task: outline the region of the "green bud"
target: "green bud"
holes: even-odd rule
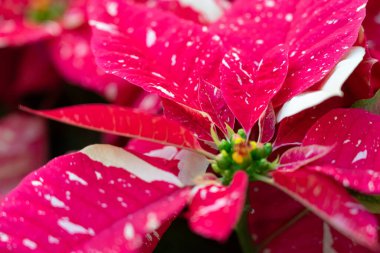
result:
[[[221,150],[223,151],[218,155],[217,155],[216,159],[216,163],[220,170],[228,170],[231,164],[231,159],[228,154],[225,150]]]
[[[270,166],[269,162],[264,158],[260,159],[257,163],[258,168],[257,168],[259,173],[262,173],[268,171]]]
[[[269,156],[272,152],[272,144],[270,143],[265,143],[263,149],[263,154],[265,158]]]
[[[223,178],[222,179],[222,183],[225,185],[227,185],[232,181],[233,175],[232,171],[228,170],[224,171],[222,173]]]
[[[255,148],[257,149],[253,149],[250,153],[252,160],[260,160],[262,157],[262,153],[260,148]]]
[[[237,132],[237,134],[241,136],[243,139],[247,139],[247,136],[244,130],[243,129],[239,129]]]
[[[229,155],[227,151],[226,150],[222,150],[220,154],[223,158],[229,158]]]
[[[218,163],[213,163],[212,162],[211,167],[215,173],[220,174],[222,171],[217,164]]]
[[[218,146],[219,151],[222,151],[231,152],[232,145],[228,141],[223,139]]]

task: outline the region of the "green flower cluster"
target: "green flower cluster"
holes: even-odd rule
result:
[[[65,11],[66,7],[66,2],[62,0],[32,0],[31,2],[31,6],[27,13],[28,19],[36,23],[41,23],[46,22],[52,20],[56,20],[62,16]]]
[[[236,133],[230,134],[230,137],[221,141],[214,139],[220,152],[212,163],[212,167],[215,173],[222,175],[222,180],[224,184],[229,184],[231,181],[235,173],[240,170],[244,170],[249,175],[250,181],[256,181],[256,175],[266,175],[271,170],[275,169],[279,162],[276,160],[272,162],[268,161],[268,157],[272,154],[272,143],[265,143],[265,144],[247,140],[246,134],[242,128]]]

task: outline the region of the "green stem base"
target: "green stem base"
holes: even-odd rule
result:
[[[251,208],[248,200],[247,199],[245,205],[239,221],[235,228],[236,233],[243,253],[257,253],[258,249],[255,245],[250,232],[248,228],[248,215],[250,211]],[[248,199],[248,195],[247,198]]]

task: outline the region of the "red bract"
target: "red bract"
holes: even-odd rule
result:
[[[191,205],[188,213],[189,219],[189,224],[193,231],[207,237],[221,241],[225,241],[229,236],[239,219],[241,211],[244,206],[245,193],[248,185],[247,175],[243,172],[237,172],[231,184],[228,188],[221,185],[211,185],[198,189],[191,201]]]
[[[301,148],[311,148],[310,155],[316,150],[307,145],[319,145],[330,146],[331,150],[322,157],[307,164],[301,164],[296,171],[278,170],[273,172],[274,182],[307,206],[319,216],[323,218],[339,231],[355,241],[372,249],[378,249],[377,234],[377,222],[374,216],[368,213],[368,211],[346,192],[345,187],[369,194],[378,194],[379,190],[377,186],[379,162],[377,150],[380,146],[378,131],[380,121],[379,117],[359,109],[339,109],[331,112],[323,117],[309,130],[304,139]],[[291,165],[290,159],[294,158],[294,164],[299,165],[299,157],[285,155],[287,163]],[[361,131],[364,125],[367,131]]]
[[[90,9],[91,21],[94,33],[100,35],[95,37],[95,51],[104,63],[108,66],[106,70],[140,86],[149,92],[155,92],[164,97],[186,105],[198,110],[202,109],[198,97],[199,84],[204,81],[208,82],[214,86],[218,76],[219,63],[222,59],[224,54],[221,48],[221,43],[218,36],[214,36],[203,29],[201,25],[180,19],[172,14],[153,9],[148,9],[142,5],[130,5],[124,2],[118,1],[118,17],[122,17],[122,19],[109,15],[104,7],[111,2],[103,1],[101,6],[97,1]],[[151,22],[156,23],[155,27],[149,27]],[[112,41],[108,40],[109,34],[112,34]],[[147,15],[147,10],[152,11],[151,15]],[[217,125],[223,129],[224,124]],[[234,119],[228,119],[230,124]]]
[[[139,138],[165,144],[169,144],[185,148],[201,149],[199,144],[193,133],[180,125],[177,122],[169,120],[161,116],[155,116],[136,110],[123,107],[108,105],[79,105],[56,110],[38,111],[30,111],[42,116],[69,124],[95,130],[99,130],[105,133],[114,134],[122,136]]]
[[[377,155],[380,148],[380,138],[378,134],[378,130],[380,126],[380,118],[377,116],[359,109],[351,109],[347,110],[341,109],[328,114],[317,122],[308,132],[303,142],[303,145],[317,144],[326,146],[335,145],[333,149],[325,156],[312,165],[319,166],[313,169],[332,176],[338,181],[347,187],[363,192],[373,194],[378,194],[380,189],[378,185],[377,177],[380,176],[377,171],[380,165],[380,157]],[[365,126],[365,131],[360,130]]]
[[[247,133],[249,132],[260,116],[268,106],[268,103],[280,89],[286,77],[288,69],[288,51],[282,44],[267,53],[257,67],[257,70],[251,59],[246,63],[244,58],[242,60],[239,52],[234,51],[230,52],[224,57],[220,71],[221,73],[221,88],[224,97],[228,105]]]
[[[55,251],[92,251],[134,252],[144,244],[154,240],[159,236],[156,231],[162,223],[168,221],[184,207],[188,193],[188,188],[180,189],[181,182],[172,174],[149,164],[138,157],[119,148],[108,146],[94,145],[76,153],[67,155],[53,160],[40,170],[26,178],[16,190],[5,198],[1,205],[2,213],[0,227],[2,241],[0,247],[2,252]],[[152,231],[153,235],[146,235]],[[20,223],[21,219],[25,221]]]
[[[377,223],[375,217],[372,215],[353,198],[347,193],[345,189],[338,184],[335,184],[334,181],[324,176],[309,171],[299,170],[294,172],[279,172],[273,174],[274,180],[279,187],[304,205],[339,231],[351,239],[361,244],[373,249],[378,249],[377,234]]]
[[[275,105],[279,106],[293,96],[307,89],[325,77],[328,73],[347,52],[356,40],[361,23],[364,17],[366,1],[321,1],[317,3],[310,3],[306,1],[248,1],[234,1],[231,7],[220,20],[206,27],[180,19],[172,14],[144,6],[117,1],[104,0],[100,3],[94,1],[89,13],[94,35],[94,51],[100,65],[109,72],[119,76],[149,91],[154,91],[164,97],[199,110],[200,106],[196,94],[200,82],[205,80],[217,88],[229,87],[234,90],[234,95],[239,93],[240,101],[231,98],[226,89],[223,95],[228,106],[246,129],[252,126],[266,107],[269,99],[276,95]],[[273,49],[280,44],[284,44],[289,50],[289,71],[283,68],[283,61],[279,58],[264,68],[259,69],[260,61]],[[238,107],[256,109],[255,113],[244,115],[237,113]],[[106,6],[113,3],[118,6],[117,15],[109,15]],[[223,59],[236,60],[232,70],[222,66]],[[282,82],[283,71],[288,74],[284,86],[277,94]],[[232,83],[225,87],[221,76],[227,77]],[[266,75],[277,70],[282,74],[271,76]],[[219,120],[211,117],[218,126],[223,128],[225,124],[219,125]],[[277,55],[274,51],[272,57],[281,57],[280,48]],[[260,75],[268,80],[260,84]],[[262,89],[267,92],[257,94],[253,92]],[[234,51],[236,55],[228,57],[227,53]],[[237,87],[240,79],[243,83],[241,88]],[[221,72],[216,68],[222,65]],[[260,70],[255,72],[256,67]]]
[[[366,1],[320,1],[316,2],[295,0],[293,1],[252,1],[251,5],[244,1],[236,1],[229,12],[216,25],[217,29],[221,29],[227,44],[235,46],[236,44],[246,52],[256,54],[255,61],[260,61],[266,51],[281,43],[289,46],[289,73],[286,81],[275,101],[276,106],[286,101],[295,95],[307,89],[324,77],[355,42],[360,26],[365,14],[365,7]],[[235,31],[240,31],[236,35]]]

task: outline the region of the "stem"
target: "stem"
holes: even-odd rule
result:
[[[260,250],[264,249],[269,243],[283,233],[298,221],[306,215],[309,211],[308,209],[305,209],[302,211],[285,224],[276,231],[273,233],[260,244],[259,249]]]
[[[255,246],[251,234],[248,228],[248,215],[250,211],[251,208],[248,200],[248,196],[247,194],[246,201],[246,202],[241,215],[240,219],[235,228],[236,234],[237,236],[243,253],[254,253],[258,252],[257,246],[256,248]]]
[[[274,182],[273,179],[268,177],[259,175],[255,175],[255,177],[257,180],[268,184],[274,186]]]

